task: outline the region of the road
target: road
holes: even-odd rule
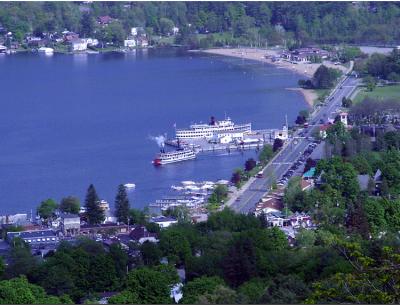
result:
[[[306,129],[303,137],[299,137],[299,130],[294,134],[275,159],[266,166],[264,170],[264,178],[253,179],[250,185],[238,197],[232,199],[234,200],[230,206],[234,211],[246,214],[253,210],[258,202],[271,187],[273,182],[280,179],[283,175],[303,153],[310,142],[306,137],[310,137],[314,131],[319,129],[321,119],[326,123],[328,118],[334,118],[333,113],[337,111],[341,106],[343,96],[349,98],[357,86],[359,80],[351,77],[347,77],[340,82],[327,98],[326,104],[322,107],[310,118],[309,122],[314,122],[317,124],[311,125]]]

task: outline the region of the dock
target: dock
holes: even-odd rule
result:
[[[219,143],[213,143],[206,139],[193,139],[182,141],[179,145],[177,139],[169,139],[165,141],[165,144],[171,147],[177,148],[180,144],[181,147],[188,147],[193,149],[199,153],[206,152],[225,151],[229,152],[236,151],[253,150],[251,149],[260,150],[264,144],[272,144],[274,140],[273,134],[279,130],[277,129],[265,129],[263,130],[255,130],[250,133],[246,135],[244,142],[233,142],[225,144]]]

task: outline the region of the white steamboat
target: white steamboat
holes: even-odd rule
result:
[[[191,125],[189,129],[176,129],[176,138],[181,140],[188,139],[200,139],[204,138],[209,139],[213,137],[215,133],[219,132],[230,131],[242,132],[246,134],[251,132],[251,123],[241,124],[235,124],[229,117],[225,119],[220,121],[216,121],[212,116],[209,124],[195,124]]]

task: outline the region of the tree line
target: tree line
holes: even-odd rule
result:
[[[93,36],[117,43],[130,32],[130,27],[143,27],[149,35],[169,35],[173,26],[179,27],[180,33],[177,38],[176,43],[194,46],[229,45],[243,44],[263,46],[281,44],[290,48],[315,43],[354,43],[373,43],[394,44],[400,41],[400,30],[397,24],[400,13],[399,3],[391,2],[317,2],[311,4],[303,2],[176,2],[96,2],[88,4],[76,2],[5,2],[0,4],[0,23],[20,41],[26,33],[60,32],[66,29],[80,33],[84,36]],[[96,23],[98,17],[107,15],[117,20],[107,28],[99,28]],[[199,39],[198,33],[206,36]]]

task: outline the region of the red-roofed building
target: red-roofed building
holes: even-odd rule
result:
[[[107,25],[113,21],[113,18],[107,15],[105,16],[99,16],[98,18],[98,22],[103,25]]]

